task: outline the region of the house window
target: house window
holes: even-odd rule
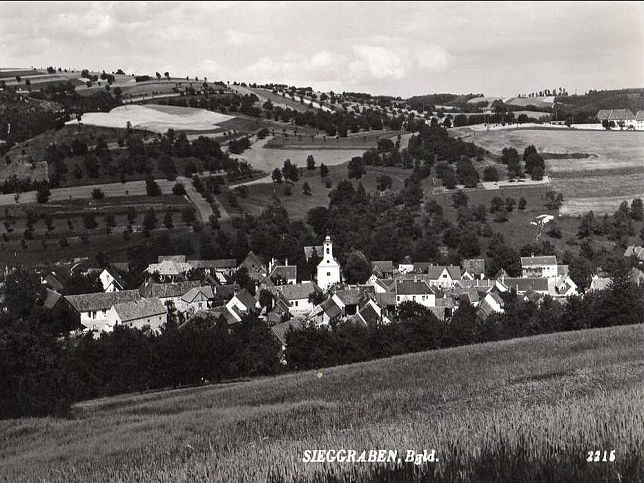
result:
[[[329,272],[327,272],[327,276],[331,276],[331,273]]]
[[[330,249],[328,248],[326,248],[326,253],[329,254],[330,254]]]
[[[295,301],[294,304],[297,308],[298,305],[298,301]]]

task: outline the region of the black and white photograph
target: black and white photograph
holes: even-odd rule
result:
[[[264,482],[627,483],[644,481],[644,2],[183,1],[0,1],[0,483],[23,482]]]

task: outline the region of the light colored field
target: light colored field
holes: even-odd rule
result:
[[[299,167],[306,167],[306,160],[311,154],[315,159],[318,168],[322,163],[328,166],[338,165],[348,161],[355,156],[361,156],[366,149],[313,149],[309,150],[303,149],[287,149],[265,148],[266,143],[270,140],[268,138],[254,143],[251,148],[236,156],[249,162],[254,169],[265,171],[269,173],[275,168],[282,168],[285,160],[288,159]]]
[[[203,109],[172,106],[172,110],[166,110],[168,106],[140,105],[128,105],[114,108],[108,113],[89,112],[82,115],[81,124],[118,128],[125,128],[128,120],[134,129],[141,129],[164,134],[170,128],[180,131],[205,131],[219,129],[218,124],[231,119],[233,117]],[[67,122],[69,124],[76,124],[76,120]]]
[[[621,201],[641,197],[644,186],[644,132],[590,131],[530,129],[483,131],[471,131],[467,139],[498,155],[504,147],[513,146],[521,153],[526,146],[534,144],[541,153],[588,153],[591,157],[576,159],[546,159],[547,171],[552,181],[553,188],[562,192],[567,199],[561,213],[576,214],[593,209],[597,213],[611,213],[616,210]]]
[[[305,449],[436,449],[439,462],[419,468],[426,473],[438,472],[436,481],[455,481],[444,474],[462,475],[457,481],[492,481],[490,466],[511,464],[519,456],[525,464],[514,471],[524,475],[548,469],[554,475],[575,468],[577,479],[550,477],[548,481],[638,481],[642,471],[644,408],[641,403],[644,393],[641,382],[644,336],[641,325],[555,334],[403,356],[383,360],[321,370],[322,378],[312,371],[239,383],[142,395],[128,395],[78,404],[74,419],[30,418],[0,422],[0,479],[8,481],[254,481],[297,481],[307,481],[317,472],[335,472],[339,481],[370,481],[375,464],[304,464],[301,460]],[[615,463],[586,463],[588,450],[617,449]]]

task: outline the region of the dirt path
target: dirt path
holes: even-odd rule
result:
[[[196,189],[192,183],[192,180],[184,177],[177,177],[177,181],[182,183],[185,187],[188,198],[193,204],[197,210],[200,221],[204,224],[209,222],[210,216],[215,213],[210,205]],[[214,197],[215,202],[218,205],[220,214],[220,221],[223,222],[230,220],[230,215],[216,197]]]

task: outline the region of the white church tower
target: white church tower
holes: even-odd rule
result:
[[[327,235],[323,245],[323,257],[317,268],[317,283],[323,290],[327,290],[331,285],[341,282],[340,266],[333,256],[332,249],[332,242],[330,236]]]

